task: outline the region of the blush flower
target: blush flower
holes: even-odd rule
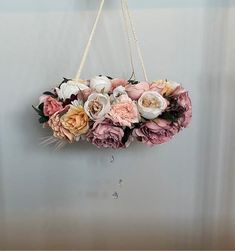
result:
[[[124,132],[122,128],[118,126],[115,126],[109,119],[105,119],[105,120],[97,122],[95,122],[92,129],[88,132],[87,136],[87,140],[98,147],[98,148],[103,147],[107,148],[109,147],[114,149],[123,148],[128,146],[128,143],[124,144],[122,141],[124,134]]]
[[[114,123],[119,125],[122,126],[132,127],[133,122],[134,123],[138,123],[140,118],[138,110],[136,103],[129,98],[126,94],[124,94],[117,98],[116,100],[117,101],[112,104],[110,112],[108,113],[106,117],[111,119],[113,122]]]
[[[66,109],[62,110],[64,111],[59,111],[52,115],[49,120],[48,122],[49,128],[50,126],[53,131],[53,136],[60,139],[67,140],[70,142],[73,142],[74,138],[74,135],[67,129],[63,126],[60,119],[64,112],[66,112]]]
[[[50,96],[46,96],[43,101],[43,112],[45,116],[51,116],[58,111],[62,110],[63,108],[62,103],[58,101],[52,97]]]
[[[125,88],[128,95],[132,100],[138,100],[140,97],[144,92],[149,90],[149,83],[145,82],[141,82],[139,83],[134,85],[132,84],[126,86]]]
[[[170,140],[172,137],[177,131],[174,127],[174,126],[171,122],[161,119],[157,119],[153,121],[148,121],[144,123],[138,128],[134,129],[132,134],[137,140],[150,146],[151,146],[164,143]]]

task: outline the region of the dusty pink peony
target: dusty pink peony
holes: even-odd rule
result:
[[[164,143],[170,140],[174,134],[178,132],[178,129],[170,122],[166,120],[161,119],[157,119],[152,121],[148,121],[144,123],[138,128],[134,129],[132,134],[137,140],[150,146],[151,146]]]
[[[123,86],[124,87],[128,85],[128,81],[124,79],[114,78],[116,79],[112,79],[111,82],[111,91],[112,93],[114,89],[119,86]]]
[[[149,86],[150,87],[148,82],[141,82],[139,83],[134,85],[130,84],[126,86],[126,89],[125,87],[127,93],[130,98],[134,100],[138,100],[140,97],[144,92],[149,90]]]
[[[62,103],[58,101],[50,96],[46,96],[48,97],[45,97],[43,101],[44,105],[43,108],[43,112],[45,116],[51,116],[58,111],[61,111],[59,110],[63,109]]]
[[[72,94],[69,100],[70,101],[72,101],[77,100],[82,102],[80,103],[85,103],[83,102],[87,101],[88,98],[92,92],[91,88],[86,88],[88,89],[81,90],[75,95]]]
[[[171,96],[177,99],[177,102],[180,107],[184,110],[183,115],[179,118],[178,123],[180,127],[182,127],[186,128],[189,124],[191,122],[192,116],[192,108],[191,101],[188,95],[188,93],[183,87],[179,86],[174,91]]]
[[[119,124],[117,125],[131,127],[132,125],[132,123],[138,123],[140,118],[137,106],[134,101],[130,100],[127,96],[127,100],[125,97],[127,95],[121,95],[119,98],[119,101],[121,100],[125,102],[118,102],[113,104],[112,103],[111,109],[107,115],[106,116],[106,117],[111,119],[112,120],[114,124]],[[124,99],[120,99],[122,97],[124,97]]]
[[[115,149],[126,147],[128,146],[128,143],[124,144],[122,141],[124,134],[124,132],[122,128],[114,125],[109,119],[105,119],[105,120],[97,122],[94,123],[93,127],[88,133],[86,136],[88,141],[97,146],[98,148],[103,147],[107,148],[109,147]]]
[[[82,101],[86,101],[91,93],[92,93],[92,90],[90,88],[86,88],[88,89],[85,89],[81,91],[83,99],[85,99]],[[80,95],[79,93],[78,96]]]

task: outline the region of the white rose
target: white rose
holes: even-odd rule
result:
[[[93,78],[90,81],[90,87],[97,92],[102,93],[100,92],[108,93],[111,89],[112,84],[111,83],[110,79],[109,79],[105,76],[97,76]]]
[[[98,93],[94,93],[90,95],[84,105],[84,109],[88,116],[93,120],[97,120],[102,118],[109,112],[111,108],[109,96],[104,94]]]
[[[89,88],[89,87],[82,83],[70,80],[70,81],[67,82],[62,84],[61,85],[59,88],[56,88],[56,91],[59,97],[59,98],[64,100],[71,97],[72,94],[77,95],[79,92]]]
[[[141,96],[138,101],[138,109],[142,117],[143,117],[147,119],[154,119],[160,115],[166,108],[167,107],[167,103],[166,99],[161,96],[157,91],[145,91]]]

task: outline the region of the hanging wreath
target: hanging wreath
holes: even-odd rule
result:
[[[122,8],[130,49],[130,57],[133,74],[130,80],[100,75],[88,80],[81,80],[80,77],[99,18],[104,4],[104,0],[102,0],[87,46],[84,52],[78,72],[75,79],[64,79],[62,83],[50,91],[46,91],[39,99],[39,103],[37,107],[33,107],[40,117],[39,121],[44,127],[52,129],[53,137],[50,137],[43,142],[56,142],[58,147],[63,146],[66,142],[73,143],[77,142],[81,139],[84,139],[98,147],[123,148],[127,148],[134,139],[151,146],[161,144],[166,142],[173,138],[173,136],[188,126],[191,120],[192,114],[191,102],[187,91],[179,84],[175,82],[166,80],[159,80],[151,82],[148,80],[142,56],[126,0],[122,0]],[[140,82],[135,80],[135,76],[128,23],[128,21],[130,26],[145,78],[145,81]]]
[[[165,80],[159,80],[151,83],[120,79],[103,76],[98,76],[90,80],[77,82],[72,80],[66,79],[57,87],[50,92],[46,92],[40,97],[40,101],[38,106],[34,108],[40,116],[39,122],[52,129],[54,138],[72,143],[79,141],[80,138],[85,139],[98,147],[102,147],[121,148],[129,146],[131,142],[135,139],[143,143],[150,145],[160,144],[168,141],[183,128],[187,127],[191,119],[192,113],[191,102],[187,92],[180,84]]]

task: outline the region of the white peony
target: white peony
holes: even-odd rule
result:
[[[110,79],[109,79],[105,76],[97,76],[93,78],[90,81],[90,85],[91,89],[92,89],[99,93],[103,92],[104,93],[108,93],[111,89],[112,84],[111,83]]]
[[[68,82],[61,84],[62,85],[58,88],[56,88],[56,91],[59,97],[59,98],[64,100],[71,97],[72,94],[77,95],[79,92],[89,88],[89,87],[82,83],[70,80]]]
[[[138,109],[142,117],[143,117],[147,119],[154,119],[158,117],[166,108],[167,106],[167,100],[160,94],[156,91],[145,91],[141,96],[138,101]]]
[[[98,93],[94,93],[90,95],[84,105],[84,109],[87,115],[94,121],[102,118],[109,112],[111,108],[109,96],[104,94]]]

